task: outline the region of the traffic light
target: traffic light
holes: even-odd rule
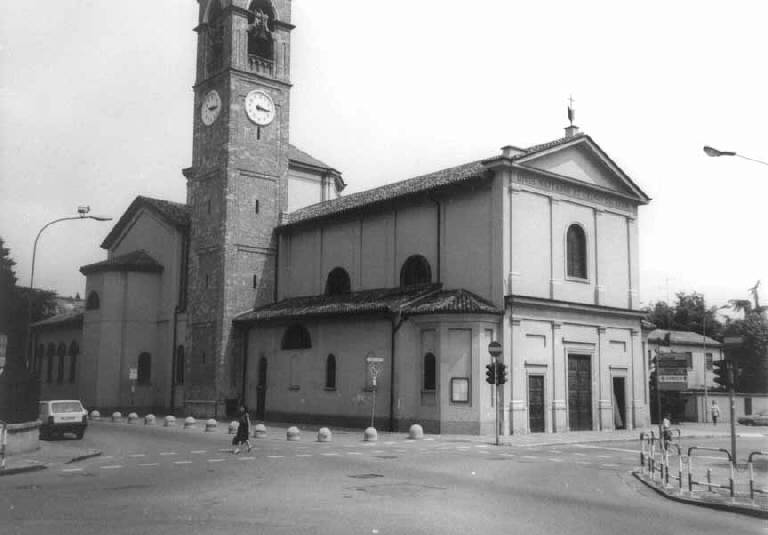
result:
[[[720,360],[718,361],[713,361],[712,364],[713,366],[714,382],[719,385],[722,389],[727,390],[730,385],[729,381],[730,377],[729,370],[729,366],[730,362],[726,360]]]
[[[496,368],[494,363],[486,364],[486,382],[489,384],[496,385]]]
[[[506,383],[507,379],[507,368],[505,364],[498,362],[496,372],[496,376],[498,384],[502,385]]]

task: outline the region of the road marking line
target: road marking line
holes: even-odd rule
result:
[[[84,470],[81,468],[70,468],[68,469],[62,469],[62,472],[67,472],[65,473],[74,472],[80,472]]]
[[[586,457],[587,455],[588,454],[577,452],[575,452],[574,455],[577,456]]]
[[[224,459],[219,458],[215,458],[213,459],[208,459],[207,462],[212,463],[218,462],[222,462],[226,460]]]
[[[240,461],[241,460],[253,460],[256,458],[253,456],[244,456],[242,457],[238,457]]]
[[[173,465],[174,464],[177,465],[181,465],[192,464],[192,461],[174,461]]]
[[[600,466],[607,467],[617,467],[620,465],[611,463],[605,463],[607,464],[603,464]]]
[[[169,456],[176,455],[176,452],[162,452],[158,454],[161,456]]]
[[[382,444],[386,445],[393,445],[397,442],[391,441],[387,441]]]
[[[431,437],[427,438],[425,438],[422,440],[429,441],[434,441],[435,439]]]
[[[143,467],[157,466],[160,464],[158,463],[141,463],[137,465]]]
[[[312,455],[310,454],[297,454],[296,457],[312,457]]]
[[[536,456],[526,455],[525,455],[521,457],[527,459],[538,459],[540,458]]]
[[[107,465],[105,466],[101,466],[100,468],[105,470],[116,469],[122,468],[122,465]]]
[[[559,458],[549,458],[548,460],[552,462],[554,462],[558,463],[563,462],[563,460]]]
[[[147,455],[143,453],[140,454],[129,454],[128,457],[136,458],[140,457],[144,457]]]
[[[339,454],[337,453],[323,453],[320,455],[325,456],[339,456]]]
[[[490,447],[486,444],[478,444],[474,446],[477,448],[486,448]]]
[[[269,455],[266,457],[271,458],[284,458],[284,456],[280,455]]]
[[[189,453],[194,454],[203,454],[207,453],[207,450],[193,450]]]
[[[347,452],[348,455],[362,455],[362,453],[360,452]]]
[[[580,444],[576,444],[575,447],[581,448],[598,449],[614,451],[634,453],[637,453],[637,450],[635,449],[615,448],[611,447],[597,446]]]
[[[507,453],[504,453],[500,454],[501,456],[506,457],[512,457],[516,456],[513,454]]]

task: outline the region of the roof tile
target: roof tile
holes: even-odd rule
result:
[[[126,254],[115,256],[103,261],[83,266],[79,270],[85,275],[93,273],[109,271],[153,272],[158,273],[163,271],[163,265],[156,260],[143,250],[138,250]]]

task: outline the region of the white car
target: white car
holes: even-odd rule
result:
[[[79,400],[51,400],[49,401],[40,401],[39,406],[39,418],[41,422],[39,433],[40,438],[46,440],[57,435],[61,436],[65,433],[74,433],[77,439],[81,439],[85,432],[87,425],[87,412],[83,407]]]

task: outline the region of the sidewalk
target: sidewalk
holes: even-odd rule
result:
[[[50,466],[66,464],[101,455],[101,451],[80,447],[76,441],[72,441],[72,445],[60,441],[54,442],[40,441],[40,448],[35,451],[10,456],[6,457],[6,470],[0,470],[0,477],[22,473],[43,470]]]

